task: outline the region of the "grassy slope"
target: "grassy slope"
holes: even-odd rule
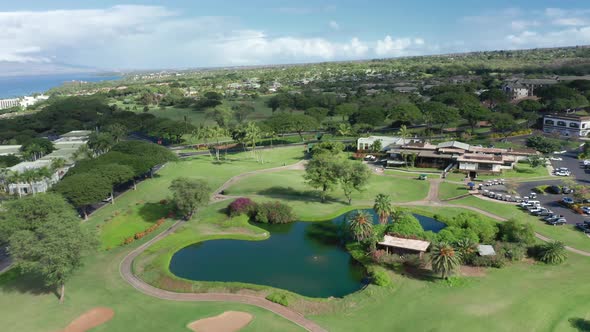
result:
[[[441,182],[439,188],[439,198],[444,200],[462,195],[467,194],[468,192],[466,185],[464,185],[453,183],[445,182]]]

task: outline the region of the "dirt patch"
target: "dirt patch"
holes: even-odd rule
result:
[[[233,332],[238,331],[249,324],[253,317],[250,313],[235,311],[227,311],[219,315],[197,320],[187,325],[188,328],[195,332]]]
[[[485,269],[481,267],[467,266],[461,266],[460,269],[460,274],[461,276],[472,277],[482,277],[486,275],[486,273]]]
[[[97,307],[87,311],[72,321],[65,329],[61,330],[61,332],[84,332],[94,328],[103,324],[109,321],[114,317],[114,313],[113,309],[105,307]]]

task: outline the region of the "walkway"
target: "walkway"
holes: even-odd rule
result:
[[[132,286],[139,291],[147,295],[166,300],[179,301],[195,301],[204,302],[211,301],[240,303],[252,305],[268,310],[300,326],[308,331],[315,332],[323,332],[327,331],[314,322],[306,318],[298,312],[291,309],[267,300],[259,296],[238,294],[220,293],[181,293],[173,292],[157,288],[148,284],[134,275],[132,271],[132,265],[135,258],[151,245],[172,233],[185,223],[185,221],[177,221],[170,228],[133,250],[124,258],[119,267],[120,275]],[[245,173],[232,177],[216,190],[214,194],[214,199],[227,198],[219,193],[242,178],[257,174],[287,170],[303,169],[304,161],[291,165],[260,170]]]

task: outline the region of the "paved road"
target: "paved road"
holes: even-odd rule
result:
[[[556,155],[556,157],[560,157],[564,160],[560,161],[552,161],[552,165],[556,168],[560,167],[564,167],[569,168],[575,178],[575,180],[581,184],[587,185],[590,184],[590,170],[585,170],[582,165],[579,159],[577,159],[577,151],[570,151],[566,153],[561,155]]]

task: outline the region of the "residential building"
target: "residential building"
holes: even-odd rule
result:
[[[49,188],[60,180],[75,163],[73,156],[80,146],[85,145],[92,131],[79,130],[77,131],[72,131],[62,135],[57,139],[53,141],[55,149],[52,153],[48,154],[37,160],[33,161],[25,161],[8,168],[10,174],[21,174],[29,170],[35,170],[43,168],[51,169],[54,159],[62,159],[66,162],[63,167],[54,170],[50,177],[34,181],[29,183],[24,181],[8,184],[8,193],[20,196],[35,193],[46,192]],[[7,154],[18,154],[20,146],[10,145],[12,146],[0,146],[0,155]]]
[[[535,96],[535,91],[537,88],[556,84],[559,82],[557,78],[546,78],[534,79],[516,78],[512,78],[503,85],[502,90],[508,94],[512,99],[520,99]]]
[[[558,133],[563,136],[586,137],[590,132],[590,116],[582,116],[574,114],[559,115],[555,114],[544,115],[543,124],[543,131],[547,133]]]
[[[390,157],[388,161],[388,165],[400,165],[407,164],[409,159],[413,160],[413,164],[418,167],[433,168],[443,169],[447,172],[454,168],[469,175],[469,177],[474,178],[479,174],[497,174],[506,169],[512,169],[517,162],[537,153],[536,151],[527,149],[523,150],[492,148],[486,148],[479,146],[474,146],[464,143],[456,141],[450,141],[441,143],[436,145],[428,143],[409,143],[387,151]]]
[[[407,144],[413,142],[418,142],[421,140],[411,138],[407,138],[384,136],[371,136],[369,137],[362,137],[357,140],[357,150],[364,151],[371,150],[373,145],[377,140],[381,141],[382,151],[386,151],[395,147]]]
[[[525,98],[530,96],[531,91],[525,86],[519,83],[510,83],[503,86],[503,90],[511,99],[516,100]]]
[[[0,109],[6,109],[20,106],[20,99],[18,98],[12,98],[10,99],[0,99]]]

